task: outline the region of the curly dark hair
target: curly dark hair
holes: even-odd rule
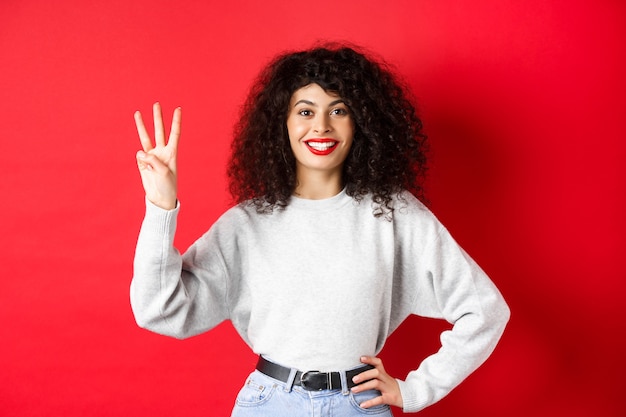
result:
[[[286,125],[291,95],[300,88],[315,82],[326,91],[339,95],[348,107],[355,126],[353,144],[344,163],[342,178],[347,194],[359,201],[369,193],[378,207],[373,210],[375,216],[393,212],[392,197],[406,189],[424,201],[423,183],[426,171],[427,138],[422,131],[422,125],[405,87],[383,61],[370,58],[353,46],[326,44],[309,50],[282,54],[273,60],[259,75],[242,107],[241,116],[235,127],[231,158],[228,165],[229,188],[235,203],[248,201],[254,204],[259,212],[271,212],[275,208],[285,208],[296,187],[296,161],[291,149]]]

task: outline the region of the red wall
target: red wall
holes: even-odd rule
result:
[[[357,42],[388,58],[414,89],[434,152],[429,189],[433,210],[501,288],[512,309],[512,320],[498,349],[484,366],[442,402],[422,412],[422,416],[625,416],[623,392],[624,271],[619,262],[625,246],[626,68],[626,9],[621,1],[351,1],[329,2],[253,1],[5,1],[0,2],[0,197],[0,260],[0,416],[227,416],[239,387],[255,360],[228,324],[188,341],[171,340],[136,328],[127,295],[135,240],[143,213],[143,196],[133,157],[139,146],[132,118],[133,110],[148,112],[153,101],[160,100],[169,116],[176,105],[185,108],[180,155],[180,197],[183,205],[178,236],[178,246],[184,250],[227,206],[224,171],[231,127],[248,86],[264,62],[279,51],[307,46],[319,37]],[[441,323],[414,318],[393,335],[383,353],[389,371],[401,378],[437,346]]]

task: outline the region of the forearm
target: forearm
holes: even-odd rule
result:
[[[139,236],[134,263],[134,274],[131,286],[131,304],[138,325],[157,333],[179,338],[186,338],[207,331],[230,317],[227,300],[228,289],[226,274],[223,261],[220,256],[219,244],[209,238],[204,237],[195,242],[184,255],[180,254],[173,245],[178,208],[169,211],[163,210],[146,201],[147,206],[146,213]]]
[[[158,208],[146,199],[146,214],[139,234],[134,261],[134,271],[130,291],[131,306],[138,325],[156,332],[164,334],[170,334],[164,315],[164,305],[168,296],[168,287],[174,287],[182,272],[182,258],[178,252],[173,246],[178,208],[168,211]]]
[[[509,307],[496,289],[480,308],[461,317],[456,321],[452,329],[443,333],[441,337],[442,345],[439,351],[425,359],[420,365],[418,369],[409,373],[405,381],[399,380],[403,401],[404,412],[416,412],[440,400],[472,373],[486,360],[493,351],[502,334],[510,316]]]

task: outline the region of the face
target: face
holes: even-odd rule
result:
[[[340,178],[343,165],[353,141],[354,127],[353,120],[347,106],[338,95],[327,92],[317,84],[310,84],[295,91],[291,97],[287,122],[287,126],[291,147],[296,159],[297,174],[300,180],[305,175],[316,173],[323,173],[332,175]]]

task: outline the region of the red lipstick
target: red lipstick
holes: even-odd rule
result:
[[[338,142],[337,140],[326,138],[320,138],[318,139],[311,139],[304,142],[312,153],[316,155],[323,156],[328,155],[334,151]]]

